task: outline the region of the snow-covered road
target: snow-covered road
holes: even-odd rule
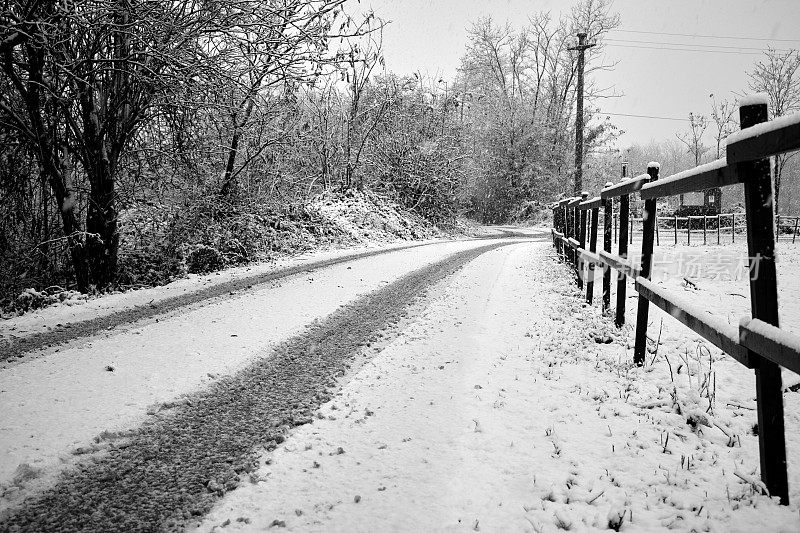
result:
[[[202,388],[221,376],[231,374],[267,352],[271,346],[301,331],[303,327],[361,296],[379,288],[405,274],[460,251],[486,245],[486,240],[437,243],[347,262],[257,286],[251,290],[110,331],[102,335],[76,341],[0,370],[0,405],[4,406],[0,424],[0,496],[0,510],[20,499],[26,490],[49,483],[54,473],[75,460],[75,456],[102,446],[98,441],[139,425],[148,415],[172,404],[183,394]],[[38,322],[48,326],[57,321],[81,320],[92,314],[80,308],[68,308],[59,312],[42,312]],[[152,300],[175,291],[175,286],[149,290],[145,298]],[[22,317],[21,323],[30,330],[37,323],[37,317]],[[102,302],[93,303],[96,315],[112,309]],[[179,290],[192,290],[190,283],[178,282]],[[139,304],[143,296],[133,293],[128,298]],[[204,286],[209,278],[196,280],[195,285]]]

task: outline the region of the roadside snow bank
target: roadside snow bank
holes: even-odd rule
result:
[[[312,200],[308,205],[308,209],[329,220],[347,233],[358,242],[371,241],[376,242],[390,242],[398,239],[411,240],[436,237],[440,235],[439,230],[414,213],[406,210],[397,204],[368,191],[359,191],[351,189],[343,193],[326,192]]]

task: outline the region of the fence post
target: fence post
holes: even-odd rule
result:
[[[555,232],[561,232],[562,227],[560,217],[560,210],[557,202],[553,207],[553,228]],[[553,242],[559,261],[561,258],[561,243],[559,238],[554,235]]]
[[[589,247],[590,252],[595,253],[597,246],[599,211],[599,207],[593,207],[591,213],[591,227]],[[588,267],[586,299],[588,304],[592,305],[593,298],[594,286],[595,266],[594,261],[590,262]]]
[[[795,217],[795,223],[792,242],[794,244],[795,242],[798,230],[798,221],[800,221],[800,217]]]
[[[577,241],[580,237],[580,212],[577,203],[573,207],[573,234],[574,234],[573,238]],[[573,253],[573,266],[577,276],[578,265],[579,259],[578,250],[574,248]],[[575,197],[575,199],[579,199],[579,197]]]
[[[620,206],[619,219],[620,223],[619,232],[619,255],[623,260],[627,260],[628,245],[629,199],[629,194],[620,196]],[[618,272],[617,295],[617,303],[615,321],[616,327],[622,327],[625,322],[626,289],[627,277],[623,272]],[[623,166],[623,181],[626,181],[626,167]]]
[[[579,205],[576,205],[576,209],[579,209],[580,229],[579,239],[580,245],[580,249],[585,250],[586,248],[587,224],[587,209],[580,210]],[[577,252],[577,264],[578,286],[579,289],[583,289],[584,284],[583,280],[584,276],[584,264],[580,252]],[[581,194],[581,201],[585,201],[588,199],[589,193],[584,190]]]
[[[736,221],[736,213],[732,213],[732,243],[735,243],[735,239]]]
[[[691,235],[691,216],[687,214],[687,245],[690,245]]]
[[[578,203],[576,202],[572,209],[573,209],[573,216],[574,230],[573,228],[574,235],[574,239],[578,240],[580,237],[580,212],[578,208]],[[578,200],[580,198],[575,196],[574,200]]]
[[[565,227],[564,236],[566,240],[571,237],[572,224],[571,213],[571,208],[569,207],[567,202],[564,206],[564,211]],[[572,254],[571,249],[565,241],[565,252],[567,261],[570,263],[572,262]]]
[[[604,200],[604,235],[603,248],[606,252],[610,253],[612,249],[612,233],[613,207],[613,198],[608,198]],[[603,281],[602,310],[605,313],[610,307],[611,275],[611,270],[608,266],[604,266]],[[605,188],[614,184],[611,182],[606,182]]]
[[[703,214],[703,244],[707,246],[707,215]]]
[[[654,234],[656,214],[656,198],[645,200],[643,215],[643,233],[641,255],[641,276],[650,280],[651,274]],[[647,329],[649,317],[649,300],[642,295],[638,295],[638,302],[634,356],[634,362],[638,367],[645,364],[647,340]],[[655,162],[649,162],[647,170],[649,177],[648,182],[653,182],[658,179],[660,165]]]
[[[566,216],[564,207],[560,204],[558,208],[559,214],[559,230],[562,234],[562,238],[559,242],[559,250],[562,261],[566,263],[566,255],[564,243],[563,239],[566,235]]]
[[[658,246],[660,245],[659,232],[659,222],[658,215],[656,212],[655,217],[655,233],[656,245]]]
[[[722,244],[721,243],[721,214],[717,214],[717,231],[718,245]]]
[[[780,237],[781,229],[781,223],[780,225],[781,220],[781,216],[777,214],[776,219],[776,236],[775,234],[776,241],[779,241]]]
[[[630,240],[630,244],[633,244],[633,239],[635,230],[633,222],[633,218],[632,214],[629,214],[628,220],[628,224]]]
[[[614,214],[614,241],[618,243],[618,218],[619,218],[618,214]]]
[[[678,234],[678,216],[674,214],[674,242],[675,246],[677,246]]]
[[[580,214],[578,211],[578,205],[576,204],[569,208],[572,212],[572,228],[569,229],[572,233],[572,239],[578,240],[580,233]],[[578,251],[570,247],[570,250],[572,250],[572,267],[576,272],[578,269]],[[572,200],[574,201],[578,197],[573,195]]]
[[[572,230],[573,226],[571,217],[572,213],[571,209],[566,202],[564,207],[565,219],[565,238],[570,238],[572,235]],[[572,264],[572,251],[570,247],[566,245],[565,241],[565,253],[568,263]],[[568,201],[572,199],[569,197]]]
[[[778,327],[779,322],[775,257],[775,223],[772,185],[769,158],[737,164],[737,171],[744,185],[748,252],[750,259],[750,292],[752,317]],[[784,411],[781,381],[781,369],[778,364],[758,357],[754,352],[750,352],[750,357],[757,361],[756,380],[761,477],[772,496],[779,496],[782,504],[788,505],[788,489],[784,426]],[[767,121],[768,114],[766,102],[740,106],[740,121],[742,129]]]

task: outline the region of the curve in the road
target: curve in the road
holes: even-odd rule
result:
[[[451,241],[438,241],[434,242],[418,243],[391,248],[356,253],[334,258],[310,262],[265,273],[238,278],[186,294],[177,295],[163,300],[156,305],[146,305],[123,310],[23,337],[9,339],[0,344],[0,362],[8,360],[42,348],[56,346],[73,340],[92,336],[115,327],[167,314],[183,307],[251,288],[257,285],[317,269],[388,253],[437,244]],[[500,234],[473,240],[496,239],[514,237],[531,239],[532,235],[518,234]]]
[[[277,346],[269,356],[197,393],[167,415],[145,423],[127,441],[118,443],[105,455],[88,460],[63,474],[53,487],[25,501],[20,508],[0,520],[0,531],[146,531],[181,530],[186,523],[208,512],[216,498],[247,479],[255,464],[259,451],[273,448],[282,442],[289,427],[311,422],[314,411],[329,398],[337,377],[344,373],[361,347],[377,339],[380,332],[400,320],[430,285],[452,274],[483,253],[513,243],[504,241],[464,251],[411,273],[335,312],[325,319],[310,326],[307,331]]]

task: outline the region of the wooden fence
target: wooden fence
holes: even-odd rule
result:
[[[638,295],[634,361],[640,367],[645,361],[649,307],[651,302],[671,315],[739,362],[755,371],[761,477],[771,495],[780,497],[781,504],[788,504],[788,488],[781,374],[782,367],[800,374],[800,337],[779,329],[775,251],[776,233],[769,157],[800,148],[800,114],[767,121],[767,104],[754,100],[744,102],[739,109],[742,131],[729,137],[725,158],[661,179],[657,162],[648,165],[647,173],[630,179],[626,176],[617,184],[608,183],[598,197],[590,199],[588,193],[553,204],[553,243],[560,257],[574,266],[581,287],[586,283],[586,300],[592,302],[595,267],[603,268],[602,306],[604,311],[610,307],[612,269],[618,272],[615,324],[620,327],[625,323],[626,277],[633,277]],[[654,242],[656,235],[656,202],[658,198],[739,184],[744,187],[746,235],[749,259],[751,316],[743,318],[737,328],[715,317],[696,304],[691,304],[650,281]],[[630,194],[637,194],[644,200],[641,263],[636,265],[627,259],[630,223]],[[618,254],[612,254],[612,223],[616,214],[621,222],[618,229]],[[603,250],[597,251],[600,208],[603,212]],[[619,198],[619,212],[613,213],[613,198]]]

